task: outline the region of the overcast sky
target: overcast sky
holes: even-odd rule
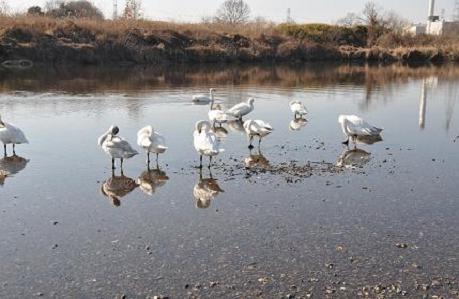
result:
[[[262,16],[277,22],[285,21],[287,9],[290,8],[292,16],[296,22],[334,22],[348,12],[360,12],[367,0],[253,0],[245,0],[251,7],[253,16]],[[204,16],[212,15],[224,0],[142,0],[143,6],[144,16],[151,19],[162,20],[173,20],[185,22],[199,21]],[[380,0],[375,2],[387,10],[392,10],[413,22],[424,22],[426,18],[428,9],[428,0]],[[43,5],[47,0],[6,0],[9,6],[15,11],[22,11],[33,5]],[[441,15],[443,8],[447,19],[452,17],[454,5],[454,0],[436,0],[436,14]],[[90,0],[102,10],[107,17],[111,17],[112,13],[112,0]],[[125,0],[118,0],[119,11],[124,6]]]

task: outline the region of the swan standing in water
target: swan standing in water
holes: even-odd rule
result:
[[[302,102],[298,100],[293,100],[289,102],[289,105],[291,110],[294,114],[294,118],[297,119],[297,117],[301,118],[307,114],[308,113],[306,108]]]
[[[273,130],[272,126],[268,123],[261,120],[246,120],[243,125],[246,133],[249,138],[249,149],[253,148],[252,142],[255,135],[259,137],[259,142],[258,147],[260,147],[261,141],[262,138],[270,134]]]
[[[217,123],[218,123],[221,128],[222,124],[227,122],[228,120],[228,115],[221,109],[220,105],[216,105],[214,110],[213,107],[213,102],[212,100],[208,114],[209,119],[213,126],[214,128]]]
[[[203,94],[193,95],[192,100],[194,103],[207,104],[211,102],[213,102],[214,97],[214,93],[215,89],[211,88],[209,91],[209,95]]]
[[[158,158],[159,154],[164,153],[168,147],[166,146],[165,139],[162,135],[155,131],[152,126],[146,126],[138,131],[137,136],[137,144],[144,149],[147,153],[147,165],[151,164],[150,163],[150,153],[156,153],[156,163],[158,166]]]
[[[15,145],[18,144],[25,144],[29,143],[22,130],[15,126],[11,124],[4,122],[0,115],[0,140],[3,144],[4,148],[4,155],[6,158],[7,154],[7,147],[6,149],[7,144],[12,144],[13,150],[13,154],[17,154],[15,152]]]
[[[254,98],[250,98],[245,102],[244,102],[237,104],[231,108],[225,113],[228,115],[234,117],[242,121],[242,117],[248,114],[254,110]]]
[[[202,169],[202,156],[209,156],[209,168],[211,167],[212,157],[217,155],[225,150],[220,148],[220,143],[215,133],[211,131],[211,125],[209,121],[200,120],[195,125],[195,130],[193,134],[194,140],[194,146],[196,150],[200,155],[200,166]]]
[[[358,116],[352,115],[339,115],[338,121],[341,125],[343,133],[347,136],[347,140],[342,143],[348,146],[351,137],[355,145],[358,137],[367,136],[378,136],[384,130],[371,125]]]
[[[120,159],[121,163],[121,172],[123,172],[123,164],[124,160],[132,157],[138,154],[138,152],[132,148],[130,144],[122,138],[116,135],[119,133],[119,128],[116,126],[112,126],[98,139],[98,143],[106,153],[112,157],[112,170],[116,169],[115,168],[115,159]]]

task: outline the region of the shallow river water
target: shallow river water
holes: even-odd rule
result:
[[[434,67],[305,65],[300,67],[268,66],[146,69],[138,68],[0,70],[0,112],[3,120],[22,127],[31,144],[16,146],[17,156],[0,159],[0,298],[28,298],[36,296],[48,298],[163,298],[310,298],[400,297],[415,298],[438,296],[457,299],[459,287],[459,106],[459,66]],[[216,97],[222,106],[229,107],[249,97],[255,97],[255,110],[248,118],[267,120],[275,131],[263,141],[260,150],[249,151],[246,136],[234,126],[224,125],[222,143],[226,151],[219,155],[211,169],[198,170],[199,158],[193,147],[192,133],[196,121],[207,118],[208,106],[191,104],[192,94],[207,92],[209,87],[216,87]],[[159,161],[160,171],[153,166],[148,173],[143,152],[125,162],[123,177],[117,168],[112,179],[110,159],[97,144],[97,139],[112,124],[119,125],[121,135],[136,147],[136,131],[149,123],[165,136],[169,148]],[[358,143],[359,150],[347,152],[337,118],[342,114],[356,114],[383,128],[382,141],[370,145]],[[293,116],[287,105],[291,99],[302,100],[310,112],[303,127],[291,123]]]

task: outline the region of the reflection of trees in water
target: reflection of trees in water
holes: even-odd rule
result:
[[[61,67],[38,67],[23,71],[0,69],[0,92],[8,92],[19,90],[46,92],[63,91],[72,94],[81,94],[79,101],[72,101],[72,105],[90,104],[94,100],[88,96],[99,92],[127,93],[123,101],[116,104],[128,109],[128,113],[135,118],[141,113],[142,101],[145,97],[141,93],[172,88],[177,89],[191,86],[204,92],[210,87],[224,86],[225,90],[217,91],[216,99],[226,98],[225,105],[230,106],[248,98],[253,87],[271,89],[282,89],[282,96],[289,97],[295,89],[338,89],[364,89],[365,95],[359,105],[360,110],[368,110],[374,104],[392,99],[399,87],[411,81],[434,77],[438,79],[439,85],[446,86],[447,94],[441,96],[446,98],[446,130],[451,126],[457,93],[457,82],[459,78],[459,67],[452,65],[438,67],[429,65],[409,67],[398,64],[386,65],[350,65],[314,63],[295,66],[289,65],[233,65],[229,64],[156,66],[67,68]],[[111,99],[103,97],[93,109],[100,109]],[[58,111],[63,99],[59,98],[54,103],[47,101]],[[4,99],[10,109],[14,109],[14,100]],[[28,105],[43,105],[38,100]],[[65,109],[71,109],[68,102]]]

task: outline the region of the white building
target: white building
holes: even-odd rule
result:
[[[435,0],[429,0],[429,6],[428,19],[426,24],[416,24],[411,26],[407,28],[406,32],[413,35],[427,34],[436,35],[459,35],[459,22],[455,21],[447,21],[443,19],[436,15],[435,14]]]

